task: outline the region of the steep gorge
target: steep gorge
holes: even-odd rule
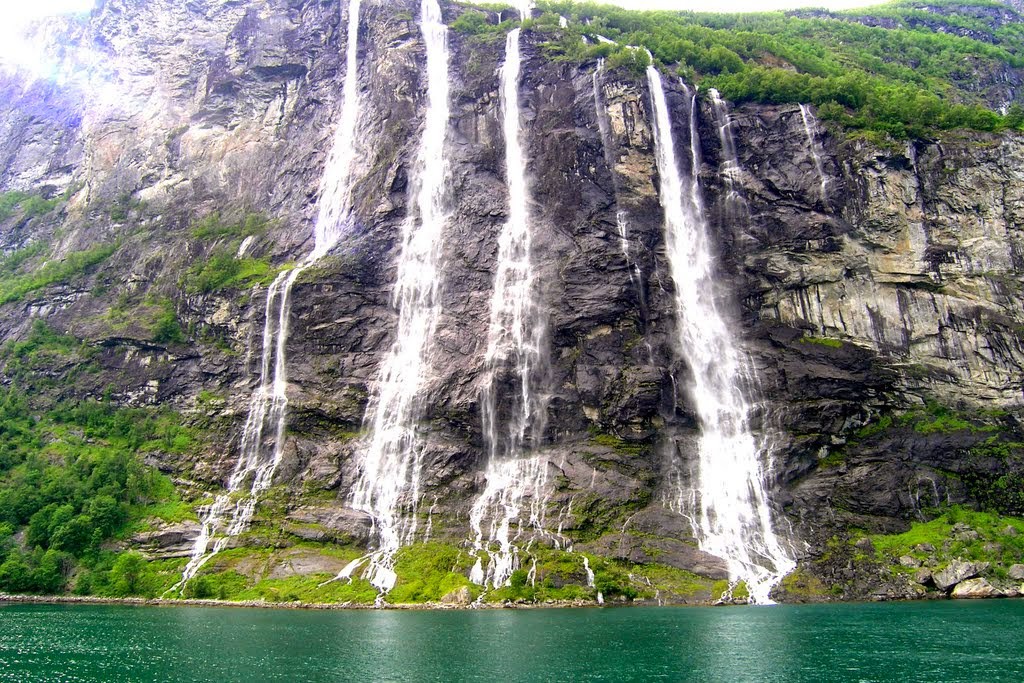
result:
[[[4,75],[0,108],[1,189],[59,199],[50,212],[11,211],[0,224],[0,245],[8,255],[45,245],[11,271],[21,275],[102,246],[114,249],[101,263],[4,302],[0,333],[8,341],[4,384],[39,400],[101,399],[119,407],[171,407],[203,435],[185,452],[155,449],[145,454],[200,514],[237,471],[252,396],[265,381],[270,288],[292,299],[285,339],[287,420],[274,443],[276,468],[247,525],[203,571],[268,581],[337,575],[369,549],[387,551],[373,584],[401,590],[429,565],[447,594],[488,572],[495,595],[516,599],[526,583],[560,597],[617,596],[702,602],[721,594],[729,563],[702,549],[697,512],[681,492],[693,491],[705,416],[682,385],[698,371],[679,347],[677,291],[659,188],[654,102],[646,78],[626,68],[549,58],[543,32],[447,34],[448,92],[440,96],[418,1],[361,0],[355,50],[346,50],[348,2],[187,3],[108,0],[87,20],[59,27],[53,39],[69,60],[93,59],[62,84]],[[722,316],[735,322],[753,431],[770,466],[764,477],[781,537],[802,568],[779,597],[819,599],[815,581],[839,587],[835,595],[912,597],[925,589],[879,563],[842,566],[863,533],[897,533],[951,505],[987,506],[999,480],[1019,486],[1024,312],[1020,305],[1024,142],[1019,134],[946,131],[936,139],[882,143],[815,120],[812,109],[799,105],[727,104],[665,78],[670,135],[683,150],[700,138],[692,177],[702,197]],[[527,201],[519,216],[510,192],[508,96],[501,79],[513,36],[521,57],[517,102]],[[88,348],[88,372],[77,356],[26,367],[13,362],[9,346],[38,333],[38,321]],[[179,562],[189,555],[200,524],[186,520],[152,523],[121,544]],[[334,203],[324,181],[333,137],[356,84],[361,112],[348,139],[350,186]],[[503,259],[527,257],[530,269],[505,273],[531,299],[501,318],[493,302]],[[400,476],[369,470],[365,454],[376,451],[404,458]],[[317,230],[327,205],[347,216],[324,249]],[[528,220],[527,244],[511,257],[502,232]],[[495,349],[493,327],[534,321],[510,332],[520,346]],[[156,335],[154,317],[170,307],[181,334]],[[243,269],[209,285],[217,263]],[[523,491],[491,490],[503,475],[522,484]],[[441,18],[451,25],[462,8],[442,2]],[[513,429],[496,440],[488,421]],[[438,124],[438,96],[451,108]],[[416,405],[390,403],[396,390]]]

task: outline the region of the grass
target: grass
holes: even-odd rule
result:
[[[645,579],[645,583],[649,581],[651,585],[641,590],[641,595],[648,599],[653,599],[656,591],[671,593],[686,598],[698,598],[712,594],[712,582],[708,579],[684,570],[660,564],[649,564],[636,567],[632,570],[635,574]]]
[[[262,234],[266,232],[271,223],[267,217],[259,213],[246,213],[236,220],[224,219],[220,212],[212,212],[190,228],[190,236],[194,239],[207,241],[228,238],[244,238],[249,236]]]
[[[274,268],[266,258],[237,258],[231,249],[216,252],[205,262],[192,267],[184,278],[185,290],[191,293],[206,293],[246,286],[257,283],[267,285],[282,271],[292,267],[291,263]]]
[[[475,562],[475,558],[466,551],[451,545],[435,542],[421,544],[415,544],[401,548],[396,555],[395,570],[399,577],[395,586],[387,597],[388,602],[397,604],[410,603],[438,602],[446,595],[464,586],[471,588],[471,593],[479,593],[479,587],[471,584],[467,577],[469,571]]]
[[[85,273],[112,255],[117,249],[117,245],[104,245],[91,249],[72,253],[61,260],[51,260],[29,273],[0,276],[0,304],[8,303],[22,300],[29,294],[54,284],[66,283]]]
[[[639,456],[645,454],[648,449],[646,445],[631,443],[613,434],[602,432],[598,432],[591,435],[591,441],[595,444],[610,448],[619,453],[631,456]]]
[[[956,558],[992,562],[1003,567],[1024,561],[1024,519],[971,510],[953,506],[931,521],[914,523],[908,531],[900,534],[870,536],[878,558],[895,563],[900,556],[907,555],[922,560],[933,553],[917,549],[922,543],[935,547],[935,555],[941,563]],[[953,528],[954,524],[965,524],[978,533],[978,538],[971,540],[959,540],[954,537]],[[1003,532],[1008,526],[1016,529],[1018,535],[1008,535]],[[998,544],[999,550],[986,549],[986,544]]]
[[[24,218],[32,218],[49,213],[54,210],[63,198],[59,197],[45,200],[41,195],[17,191],[12,191],[0,194],[0,220],[4,220],[20,212]]]
[[[841,340],[830,338],[805,335],[800,340],[801,343],[810,344],[836,349],[842,348],[843,344]]]

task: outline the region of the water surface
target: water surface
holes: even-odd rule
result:
[[[1024,681],[1024,600],[717,608],[673,608],[447,611],[306,611],[223,608],[0,604],[0,681],[546,681],[1013,681]]]

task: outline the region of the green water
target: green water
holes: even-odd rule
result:
[[[426,612],[368,611],[317,612],[228,608],[0,605],[0,681],[533,681],[1007,681],[1024,682],[1024,600],[1005,601],[722,608],[679,608]]]

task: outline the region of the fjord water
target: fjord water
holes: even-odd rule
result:
[[[1024,658],[1019,657],[1019,638],[1024,629],[1024,600],[1005,601],[894,603],[724,608],[642,608],[628,609],[317,612],[228,608],[0,605],[0,681],[356,681],[760,681],[764,682],[841,681],[1024,681]]]

